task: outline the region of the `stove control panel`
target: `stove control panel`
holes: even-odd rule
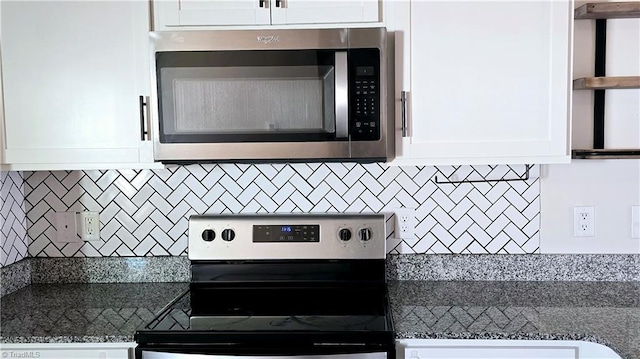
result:
[[[253,242],[315,242],[319,242],[320,225],[314,225],[306,224],[304,225],[253,225]]]
[[[386,257],[385,242],[386,238],[384,214],[344,214],[250,215],[240,215],[194,215],[189,218],[189,259],[194,260],[249,260],[272,259],[382,259]]]

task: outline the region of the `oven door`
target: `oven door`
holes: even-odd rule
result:
[[[388,359],[388,353],[384,352],[363,353],[343,354],[311,355],[274,356],[247,356],[225,355],[192,354],[183,354],[170,352],[148,351],[141,351],[140,359]]]

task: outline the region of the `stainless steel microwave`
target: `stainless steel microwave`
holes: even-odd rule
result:
[[[256,162],[343,161],[373,162],[387,160],[393,152],[392,108],[390,98],[393,93],[391,77],[392,70],[387,61],[387,34],[385,28],[351,28],[347,29],[247,30],[156,32],[150,33],[152,64],[151,128],[156,160],[167,163],[222,161]]]

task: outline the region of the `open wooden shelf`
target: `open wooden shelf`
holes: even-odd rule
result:
[[[640,159],[640,149],[576,149],[572,151],[572,158],[575,159]]]
[[[590,3],[585,4],[575,9],[574,16],[575,19],[605,19],[628,18],[640,18],[640,1],[634,1],[632,2],[612,2]]]
[[[640,1],[635,0],[624,2],[609,2],[587,3],[575,9],[574,19],[595,19],[595,56],[594,77],[577,78],[573,82],[573,90],[593,90],[594,103],[593,108],[594,112],[593,127],[593,149],[578,149],[572,150],[572,159],[640,159],[640,148],[628,149],[605,149],[605,90],[614,89],[640,89],[640,76],[606,76],[606,44],[608,19],[640,18]]]
[[[632,76],[612,77],[608,76],[606,77],[588,77],[576,79],[573,82],[573,86],[574,90],[587,90],[610,89],[635,89],[640,88],[640,76]]]

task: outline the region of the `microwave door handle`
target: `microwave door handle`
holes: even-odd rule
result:
[[[347,51],[337,51],[335,54],[335,120],[336,130],[336,138],[348,138],[348,127],[349,107],[348,100],[349,96],[348,79],[348,70]]]

